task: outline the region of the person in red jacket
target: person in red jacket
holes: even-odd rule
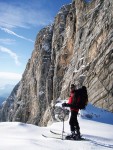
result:
[[[69,121],[71,133],[72,133],[69,138],[76,138],[77,139],[78,138],[79,140],[80,136],[80,129],[77,117],[79,109],[74,107],[74,103],[76,103],[75,100],[76,99],[77,101],[76,91],[75,88],[76,88],[74,84],[71,84],[70,98],[68,99],[68,103],[64,103],[63,102],[62,107],[70,107],[71,112],[70,121]],[[74,98],[75,96],[76,98]]]

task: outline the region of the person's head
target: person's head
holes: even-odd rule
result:
[[[70,89],[71,87],[71,91],[74,91],[75,89],[75,85],[73,84],[72,83]]]

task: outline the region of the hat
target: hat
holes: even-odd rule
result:
[[[71,84],[71,88],[75,88],[75,85],[73,84]]]

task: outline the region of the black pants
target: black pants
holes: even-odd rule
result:
[[[70,124],[70,128],[71,132],[76,131],[78,133],[80,133],[80,129],[79,124],[77,118],[78,112],[74,112],[76,111],[71,110],[71,115],[69,123]]]

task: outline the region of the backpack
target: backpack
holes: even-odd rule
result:
[[[74,106],[75,104],[76,108],[81,109],[85,109],[85,107],[86,107],[88,103],[88,99],[87,88],[84,86],[82,86],[82,88],[75,90],[75,94],[74,98],[73,102],[74,100]]]

